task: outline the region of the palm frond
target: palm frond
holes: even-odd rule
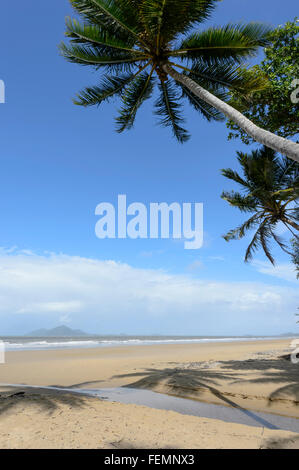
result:
[[[190,34],[189,37],[185,38],[174,54],[183,58],[190,59],[193,61],[199,60],[211,64],[227,62],[231,63],[240,63],[246,58],[254,56],[257,52],[260,46],[265,47],[269,42],[269,34],[271,29],[263,24],[255,23],[230,25],[225,26],[209,28],[207,30]]]
[[[197,111],[201,113],[203,117],[209,121],[225,121],[225,116],[220,112],[216,109],[204,101],[199,98],[191,92],[191,90],[178,82],[177,86],[181,89],[182,97],[187,98],[191,106]],[[219,97],[219,94],[216,95]]]
[[[63,43],[61,43],[59,47],[60,51],[64,58],[73,63],[88,66],[93,66],[97,68],[102,67],[106,67],[110,69],[123,70],[131,70],[132,66],[137,62],[144,61],[144,56],[138,56],[128,52],[125,53],[121,52],[103,55],[94,48],[85,46],[69,45],[68,46]]]
[[[140,12],[148,31],[151,31],[151,36],[156,38],[158,37],[161,44],[165,44],[172,40],[179,35],[187,32],[197,24],[201,23],[205,20],[209,18],[216,5],[219,0],[141,0]]]
[[[294,204],[298,196],[298,184],[297,177],[299,165],[295,162],[290,163],[286,161],[269,148],[263,147],[248,154],[241,152],[237,153],[243,176],[231,169],[222,170],[223,175],[241,186],[245,193],[244,195],[236,192],[223,192],[221,197],[243,212],[250,211],[254,213],[253,218],[234,230],[229,231],[224,238],[228,241],[232,239],[242,238],[247,230],[254,227],[258,223],[258,227],[247,249],[245,256],[245,261],[252,259],[254,253],[260,246],[273,265],[274,261],[270,248],[270,243],[273,239],[282,250],[292,256],[293,254],[281,238],[275,233],[274,229],[279,221],[285,225],[296,239],[293,229],[298,230],[299,226],[295,222],[297,216],[299,220],[299,207],[286,208],[290,203]]]
[[[181,115],[181,107],[178,101],[175,87],[170,81],[159,83],[160,95],[155,104],[155,114],[161,117],[160,122],[163,126],[167,127],[171,127],[174,135],[181,144],[189,139],[189,135],[185,129],[180,125],[184,121]]]
[[[139,34],[141,26],[138,17],[137,11],[129,0],[116,1],[114,0],[70,0],[73,7],[81,16],[93,24],[98,24],[102,26],[114,36],[128,40],[133,40],[141,42]]]
[[[253,228],[258,224],[260,219],[259,215],[254,214],[254,215],[238,227],[229,231],[227,234],[222,237],[227,241],[233,240],[240,239],[244,237],[247,231]]]
[[[248,262],[253,258],[253,254],[257,251],[260,245],[260,233],[259,228],[255,233],[251,241],[246,250],[244,261],[247,262]]]
[[[248,182],[243,178],[235,171],[229,168],[225,169],[222,169],[221,171],[222,175],[231,180],[239,184],[245,188],[250,188],[250,186]]]
[[[257,209],[257,200],[254,198],[248,195],[244,196],[237,192],[233,191],[229,192],[225,191],[222,192],[221,198],[229,202],[229,204],[233,206],[238,208],[241,212],[251,212]]]
[[[138,75],[129,85],[124,92],[122,96],[122,106],[119,112],[119,116],[116,118],[117,126],[117,131],[122,133],[125,129],[129,129],[133,126],[138,108],[142,105],[143,102],[151,96],[153,89],[153,85],[152,70],[151,73],[144,72]]]
[[[232,89],[241,93],[244,95],[249,96],[254,92],[264,89],[267,84],[267,79],[263,76],[258,76],[251,74],[249,70],[244,67],[237,66],[233,66],[229,64],[222,63],[212,64],[208,64],[202,61],[196,61],[190,68],[182,66],[173,63],[175,66],[183,69],[185,74],[201,86],[207,89],[213,93],[217,93]],[[230,95],[227,93],[219,98],[227,101],[230,99]]]
[[[82,44],[86,44],[91,45],[95,47],[103,53],[107,50],[111,53],[111,49],[115,49],[119,51],[127,51],[134,53],[142,54],[144,52],[139,50],[138,51],[129,45],[127,39],[126,41],[118,38],[111,34],[104,28],[98,25],[90,24],[80,24],[76,19],[72,19],[68,16],[66,19],[66,31],[65,35],[69,38],[72,43]]]
[[[284,252],[292,256],[292,253],[293,252],[289,251],[288,247],[279,235],[276,234],[272,228],[271,230],[271,234],[276,243],[277,243]]]
[[[73,100],[75,104],[87,107],[88,106],[99,105],[103,102],[116,95],[120,95],[124,89],[137,75],[132,73],[126,73],[128,74],[118,75],[114,76],[106,75],[102,78],[100,85],[92,87],[88,87],[83,90],[77,94],[77,98]]]
[[[266,256],[268,258],[272,265],[275,265],[275,262],[270,250],[269,243],[272,234],[267,224],[261,224],[260,228],[259,229],[259,237],[261,245]]]
[[[295,188],[299,188],[299,167],[298,163],[285,157],[284,157],[277,161],[278,170],[279,176],[278,174],[279,184],[282,186],[286,185],[288,186],[292,186]]]

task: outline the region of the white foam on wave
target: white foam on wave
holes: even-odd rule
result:
[[[48,339],[36,341],[26,341],[14,342],[4,341],[5,349],[8,350],[32,350],[53,349],[84,348],[117,346],[138,345],[165,344],[203,343],[212,342],[223,342],[246,341],[253,341],[265,339],[260,337],[224,337],[222,338],[178,338],[158,339],[144,338],[140,339],[136,338],[100,339],[96,340],[90,339],[70,340],[52,341]]]
[[[75,347],[84,347],[84,346],[88,347],[100,345],[98,341],[69,341],[53,342],[44,340],[46,341],[42,341],[26,342],[14,343],[4,342],[6,350],[27,349],[41,349],[46,348],[44,349],[54,348],[54,349],[70,347],[70,348]]]

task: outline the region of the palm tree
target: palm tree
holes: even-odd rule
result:
[[[80,92],[75,100],[76,104],[85,106],[98,105],[114,96],[120,96],[122,104],[117,120],[117,130],[121,132],[132,127],[139,107],[153,94],[154,84],[158,83],[160,96],[155,103],[155,113],[159,116],[162,125],[171,127],[176,138],[181,142],[187,141],[189,134],[183,126],[183,119],[181,113],[181,99],[186,98],[193,107],[209,120],[222,120],[226,117],[231,119],[257,141],[299,162],[299,145],[260,128],[227,103],[228,90],[233,89],[247,95],[254,91],[264,88],[266,78],[253,78],[241,64],[256,53],[259,47],[267,45],[270,28],[257,23],[229,25],[222,27],[216,27],[197,32],[193,28],[209,18],[219,0],[70,0],[73,7],[83,20],[82,24],[75,19],[66,18],[66,36],[71,40],[69,44],[62,43],[59,48],[63,56],[68,60],[77,64],[86,65],[105,72],[97,86],[89,87]]]
[[[243,194],[234,191],[228,192],[223,192],[221,197],[226,200],[233,206],[246,213],[254,214],[240,226],[228,232],[223,238],[227,241],[243,238],[248,230],[255,229],[254,235],[246,251],[245,258],[246,262],[250,260],[257,249],[261,247],[273,265],[274,261],[269,248],[269,240],[273,239],[285,251],[292,256],[293,253],[289,251],[281,239],[274,231],[279,222],[283,223],[297,240],[299,239],[297,233],[299,229],[299,212],[297,204],[299,193],[299,165],[295,162],[291,162],[285,157],[279,158],[272,149],[264,147],[249,154],[238,152],[238,159],[243,171],[243,177],[231,169],[223,169],[221,174],[242,186]]]

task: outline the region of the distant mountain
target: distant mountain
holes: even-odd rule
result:
[[[52,329],[39,329],[31,332],[25,335],[25,336],[36,337],[70,337],[87,336],[87,333],[84,332],[80,330],[75,330],[63,325],[59,326]]]

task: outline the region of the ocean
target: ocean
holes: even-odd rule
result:
[[[0,337],[0,341],[4,342],[5,351],[30,350],[41,350],[62,349],[85,348],[112,347],[141,345],[168,344],[202,343],[215,342],[223,342],[246,341],[289,338],[290,336],[210,336],[133,336],[126,335],[118,336],[99,336],[72,337],[24,337],[20,336]]]

